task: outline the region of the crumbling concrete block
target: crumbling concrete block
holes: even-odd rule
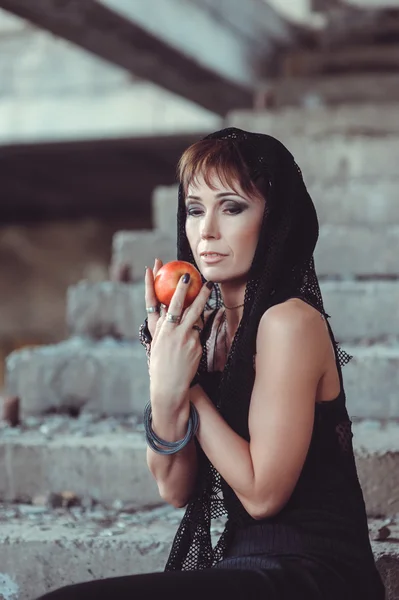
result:
[[[21,416],[40,414],[53,410],[63,411],[84,409],[107,415],[141,415],[149,395],[149,377],[145,351],[140,342],[118,342],[108,339],[96,343],[82,338],[72,338],[66,342],[51,346],[14,352],[7,358],[7,393],[18,396],[21,400]],[[399,418],[399,348],[395,345],[373,345],[368,347],[342,345],[354,358],[343,370],[349,413],[355,417],[381,419]]]
[[[112,261],[113,265],[127,264],[132,266],[132,276],[134,282],[143,281],[145,274],[145,266],[153,268],[155,260],[158,256],[164,263],[176,260],[177,256],[176,233],[169,235],[161,231],[145,230],[139,231],[121,231],[115,234],[113,241],[113,252]]]
[[[152,572],[161,572],[164,568],[177,525],[175,521],[167,521],[164,516],[150,519],[144,514],[141,523],[136,517],[131,524],[121,519],[117,522],[125,527],[116,528],[105,524],[109,519],[105,513],[102,518],[104,524],[92,522],[87,515],[85,519],[77,519],[62,515],[42,520],[28,514],[15,520],[9,517],[4,521],[0,537],[0,596],[6,600],[30,600],[50,591],[66,585],[104,578]],[[4,590],[16,591],[14,596],[2,594]]]
[[[381,281],[375,280],[373,281],[321,281],[320,286],[323,297],[326,312],[331,315],[331,323],[336,338],[343,342],[359,342],[366,344],[372,341],[382,341],[390,338],[397,342],[399,338],[399,281]]]
[[[399,427],[398,422],[384,422],[369,420],[360,421],[352,424],[353,436],[353,443],[358,473],[363,492],[368,515],[372,517],[381,516],[394,516],[399,514]]]
[[[397,258],[399,254],[399,225],[388,228],[374,230],[364,227],[323,225],[320,229],[319,239],[314,253],[316,270],[319,276],[331,276],[348,277],[358,275],[366,276],[399,275],[399,262]]]
[[[133,284],[110,282],[91,283],[84,281],[68,289],[67,300],[67,323],[70,334],[88,336],[98,339],[109,336],[119,339],[133,340],[138,338],[140,326],[146,317],[145,304],[145,288],[144,281]]]
[[[162,501],[156,483],[147,466],[146,457],[146,444],[144,434],[122,423],[114,431],[97,433],[80,428],[68,433],[57,432],[49,423],[34,431],[19,431],[17,435],[7,435],[14,432],[5,430],[0,433],[0,464],[5,466],[0,471],[0,500],[16,501],[22,498],[29,500],[49,492],[58,494],[64,490],[72,490],[79,498],[88,495],[96,501],[109,506],[116,500],[129,503],[132,509],[138,510],[159,505]],[[377,421],[353,422],[353,443],[359,478],[363,489],[367,513],[371,516],[393,516],[399,513],[399,424],[383,424]],[[104,421],[102,428],[107,430],[111,424]],[[102,424],[98,423],[93,427],[100,431]]]
[[[348,410],[350,416],[362,419],[399,419],[399,348],[397,344],[390,346],[377,344],[367,347],[342,345],[342,347],[354,357],[350,363],[343,368],[343,376],[346,393]]]
[[[368,227],[336,225],[322,225],[320,229],[319,239],[315,251],[315,260],[316,270],[319,276],[351,277],[357,275],[395,275],[399,274],[399,225],[383,229],[372,229]],[[172,243],[171,239],[158,233],[128,232],[122,232],[115,235],[113,261],[126,263],[132,265],[133,269],[134,280],[137,281],[144,278],[145,265],[153,267],[156,256],[165,263],[176,259],[176,244]]]
[[[399,340],[399,283],[395,281],[321,281],[320,285],[326,310],[332,317],[332,323],[336,337],[342,342],[363,342],[379,341],[396,336]],[[67,310],[69,331],[73,335],[89,336],[97,339],[108,336],[113,336],[118,339],[137,339],[140,325],[144,321],[146,314],[145,310],[144,283],[128,284],[114,284],[110,282],[92,283],[83,282],[69,288]]]
[[[357,179],[371,180],[376,179],[383,180],[397,177],[397,158],[399,147],[398,127],[391,124],[398,122],[399,103],[384,105],[384,111],[377,105],[352,105],[333,107],[320,107],[309,109],[288,108],[283,110],[259,112],[241,111],[230,114],[227,125],[274,136],[287,146],[301,169],[307,185],[317,181],[324,181],[327,186],[330,181]]]
[[[163,502],[159,494],[157,485],[147,466],[145,434],[127,430],[116,433],[105,433],[89,436],[74,434],[43,435],[41,431],[31,432],[20,432],[18,436],[0,436],[0,463],[4,466],[0,471],[0,499],[14,502],[24,498],[31,501],[34,497],[50,492],[59,493],[65,490],[71,490],[79,497],[89,496],[95,501],[110,506],[115,499],[124,502],[129,502],[131,509],[138,510],[156,506]]]
[[[315,204],[320,224],[326,225],[362,226],[379,230],[399,223],[399,204],[397,200],[398,190],[398,178],[364,178],[338,179],[327,181],[321,177],[309,183],[308,190]]]
[[[381,105],[373,103],[352,104],[348,103],[335,106],[320,106],[309,108],[290,107],[274,111],[267,110],[263,111],[243,110],[231,111],[227,117],[227,126],[233,126],[262,133],[267,133],[278,138],[292,136],[303,136],[311,139],[323,137],[336,133],[355,135],[363,132],[372,134],[376,137],[383,138],[387,135],[399,134],[399,102],[385,103],[382,111]]]
[[[83,409],[106,415],[141,415],[149,396],[149,377],[145,351],[140,342],[118,342],[109,338],[99,342],[75,337],[59,344],[14,352],[7,359],[6,385],[10,395],[18,395],[21,400],[21,411],[23,416],[45,413],[52,410],[61,411],[71,410],[76,411]]]

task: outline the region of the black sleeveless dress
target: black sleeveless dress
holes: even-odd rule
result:
[[[341,369],[337,356],[337,366],[341,383],[340,395],[334,400],[324,403],[316,403],[313,433],[309,451],[299,479],[290,500],[276,517],[256,521],[248,515],[231,488],[224,486],[223,495],[228,512],[235,515],[236,523],[230,523],[227,550],[222,560],[211,568],[202,570],[168,571],[107,578],[63,587],[41,596],[39,600],[107,600],[112,596],[119,600],[173,598],[177,600],[195,599],[219,600],[223,598],[246,600],[385,600],[385,589],[375,564],[370,544],[365,506],[357,474],[352,445],[351,423],[346,408]],[[221,372],[210,371],[201,375],[201,385],[215,404],[218,396]],[[207,333],[215,313],[208,320],[202,333]],[[328,323],[332,341],[334,336]]]
[[[235,515],[241,514],[240,522],[232,524],[227,553],[213,568],[252,568],[264,571],[269,577],[274,568],[281,573],[288,563],[298,567],[326,573],[344,584],[350,598],[381,600],[385,599],[385,588],[375,564],[370,542],[365,504],[357,472],[352,443],[352,423],[348,415],[341,368],[330,324],[326,321],[336,355],[336,363],[340,380],[340,393],[333,401],[316,402],[313,431],[309,450],[299,480],[288,502],[278,515],[257,522],[248,515],[231,488],[226,485],[223,491],[225,504],[228,512]],[[210,398],[216,403],[222,372],[211,371],[203,375],[201,384]],[[213,320],[213,313],[207,323],[207,331]]]

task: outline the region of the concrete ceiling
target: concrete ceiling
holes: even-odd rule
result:
[[[253,91],[259,78],[266,75],[277,49],[295,44],[296,30],[274,9],[262,0],[231,0],[217,3],[212,0],[148,0],[136,3],[129,0],[65,0],[61,3],[56,0],[0,0],[0,7],[60,36],[143,79],[148,80],[217,114],[224,115],[232,109],[251,106]]]

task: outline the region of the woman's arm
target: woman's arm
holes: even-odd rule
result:
[[[193,493],[197,472],[197,452],[194,438],[184,448],[175,454],[169,455],[162,455],[155,452],[148,446],[147,451],[147,464],[150,471],[156,480],[160,494],[163,500],[177,508],[185,506]],[[190,408],[188,391],[186,397],[182,402],[177,402],[175,410],[163,410],[162,405],[168,406],[162,398],[151,397],[152,407],[152,428],[159,437],[166,441],[176,441],[183,438],[186,434]]]
[[[154,334],[151,343],[151,358],[148,362],[150,381],[150,391],[152,414],[152,426],[155,433],[166,441],[176,441],[184,438],[187,430],[190,409],[189,398],[189,385],[198,369],[203,350],[198,332],[194,330],[194,325],[205,322],[203,313],[211,291],[209,284],[205,284],[194,300],[183,312],[181,323],[177,325],[168,323],[165,319],[165,311],[156,320]],[[156,480],[161,497],[167,502],[176,507],[185,506],[192,495],[197,477],[197,452],[196,443],[194,439],[180,451],[171,455],[161,455],[148,448],[147,453],[148,467]],[[167,309],[173,315],[181,315],[188,286],[181,277]],[[151,276],[146,274],[146,306],[153,306],[157,302]]]
[[[249,417],[250,443],[243,439],[229,427],[201,387],[197,385],[190,389],[190,398],[199,412],[200,424],[197,436],[203,450],[211,462],[234,491],[249,514],[256,520],[275,515],[283,508],[293,491],[301,472],[308,450],[312,434],[316,391],[326,363],[326,354],[329,349],[329,340],[326,344],[326,330],[320,315],[313,308],[295,301],[287,301],[268,310],[260,321],[257,337],[256,376],[251,398]]]
[[[185,506],[191,497],[194,490],[197,474],[197,451],[194,439],[178,453],[171,455],[161,455],[155,452],[148,446],[147,451],[147,466],[156,480],[161,497],[167,502],[178,508]],[[159,393],[152,395],[152,427],[159,437],[167,441],[175,441],[183,438],[186,434],[189,415],[189,389],[182,403],[178,400],[174,410],[168,409],[164,411],[161,407],[172,406],[169,400],[159,397]],[[205,310],[203,316],[203,326],[204,328],[213,310]]]

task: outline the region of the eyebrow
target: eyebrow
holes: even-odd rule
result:
[[[215,194],[217,198],[221,198],[229,196],[236,196],[243,199],[248,201],[248,200],[239,194],[235,192],[222,192],[222,193]],[[203,201],[199,196],[191,195],[191,194],[186,197],[186,199],[193,199],[203,203]]]

